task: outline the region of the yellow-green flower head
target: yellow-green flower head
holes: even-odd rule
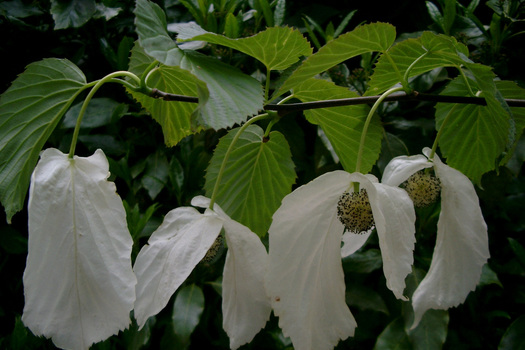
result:
[[[428,171],[426,170],[420,170],[409,177],[404,184],[404,188],[407,192],[416,207],[426,207],[436,202],[439,197],[441,189],[441,184],[438,178]]]

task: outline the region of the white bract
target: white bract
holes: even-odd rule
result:
[[[413,260],[415,213],[410,199],[404,190],[379,183],[373,175],[353,174],[342,171],[335,171],[323,175],[295,190],[283,199],[281,207],[275,212],[269,232],[270,251],[267,287],[275,314],[279,317],[279,324],[285,335],[290,337],[296,349],[304,350],[309,349],[321,350],[334,348],[339,340],[352,336],[357,325],[345,301],[345,285],[341,257],[353,253],[363,245],[372,231],[359,235],[344,232],[344,227],[337,216],[337,207],[339,199],[344,192],[353,189],[352,183],[357,182],[368,194],[379,239],[387,285],[398,298],[404,299],[405,277],[410,273]]]
[[[398,186],[414,173],[423,169],[433,167],[436,175],[441,183],[441,210],[438,222],[436,245],[429,271],[417,288],[412,297],[415,316],[413,328],[418,324],[427,309],[447,309],[458,305],[465,300],[470,291],[474,290],[480,279],[483,265],[487,262],[489,255],[487,229],[479,204],[478,197],[470,180],[460,172],[442,163],[438,156],[434,156],[432,161],[427,158],[431,151],[428,147],[422,151],[426,156],[421,155],[396,157],[385,167],[382,183]]]
[[[135,306],[135,315],[139,327],[143,327],[149,317],[156,314],[165,307],[171,297],[206,254],[223,228],[228,248],[223,274],[222,294],[223,327],[230,339],[230,348],[235,349],[248,342],[264,327],[271,313],[271,307],[264,285],[264,281],[268,260],[268,255],[264,246],[257,235],[246,227],[231,219],[216,203],[213,210],[207,209],[203,215],[193,207],[179,207],[169,212],[160,226],[151,236],[147,245],[142,248],[135,262],[134,269],[137,276],[137,300]],[[203,208],[208,208],[211,199],[199,196],[192,199],[192,205]]]
[[[105,339],[130,325],[130,311],[134,308],[136,279],[131,266],[132,239],[127,228],[125,209],[113,183],[108,181],[109,171],[108,161],[101,150],[97,150],[94,155],[86,158],[76,156],[72,159],[56,149],[47,149],[41,154],[41,158],[34,171],[31,180],[28,208],[29,235],[27,265],[23,276],[25,299],[22,321],[36,335],[50,336],[57,347],[68,349],[88,349],[91,344]]]

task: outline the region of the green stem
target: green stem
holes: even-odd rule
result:
[[[220,183],[221,183],[223,174],[226,167],[226,164],[232,151],[234,146],[243,132],[247,129],[246,128],[255,122],[264,119],[268,117],[268,113],[265,113],[254,117],[249,120],[242,126],[239,129],[232,140],[226,152],[220,168],[217,177],[213,190],[211,197],[209,208],[213,210],[213,207],[217,196]]]
[[[417,59],[412,62],[405,72],[403,79],[408,85],[409,74],[415,65],[422,59],[427,55],[429,54],[429,51],[425,51],[422,55],[420,55]]]
[[[451,109],[443,121],[434,141],[429,158],[431,160],[432,160],[434,156],[437,149],[438,142],[440,138],[441,137],[446,124],[450,121],[452,115],[455,110],[455,109],[460,105],[456,104]]]
[[[130,72],[126,71],[117,71],[106,76],[100,80],[94,83],[93,87],[86,97],[82,105],[78,116],[73,135],[70,148],[69,154],[69,158],[73,158],[75,152],[78,136],[79,135],[81,122],[86,111],[89,103],[94,95],[100,87],[104,84],[108,82],[117,82],[129,87],[134,87],[130,83],[119,79],[114,79],[117,77],[129,77],[133,80],[138,84],[140,84],[140,79],[134,74]]]
[[[476,95],[472,90],[472,89],[464,72],[461,68],[462,67],[458,67],[460,74],[464,81],[466,86],[468,89],[470,96],[475,97],[476,97]]]
[[[387,59],[394,69],[397,75],[400,80],[401,85],[406,89],[409,90],[408,83],[401,74],[396,64],[392,58],[388,53],[389,52],[385,51],[384,54]]]
[[[271,81],[270,76],[271,71],[268,68],[267,71],[266,75],[265,90],[265,101],[267,104],[269,96],[270,82]]]
[[[374,104],[371,109],[366,119],[361,136],[359,148],[357,157],[356,166],[356,172],[360,172],[364,147],[366,138],[367,131],[370,124],[372,118],[376,111],[379,106],[387,96],[398,91],[404,90],[404,87],[394,87],[384,92]]]

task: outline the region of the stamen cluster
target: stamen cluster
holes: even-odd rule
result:
[[[358,192],[345,192],[340,198],[338,203],[337,212],[338,218],[345,227],[345,231],[347,231],[358,234],[365,233],[374,227],[374,220],[370,204],[368,195],[365,189],[362,189]]]
[[[219,252],[223,247],[223,243],[224,239],[221,233],[216,239],[206,254],[201,261],[204,263],[210,264],[214,262]]]
[[[404,188],[416,207],[425,207],[436,202],[439,197],[441,189],[441,184],[439,179],[429,172],[424,169],[415,173],[408,178],[404,184]]]

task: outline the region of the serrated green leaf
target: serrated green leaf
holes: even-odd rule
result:
[[[355,171],[361,135],[368,112],[368,107],[364,105],[357,105],[308,110],[304,112],[309,121],[320,126],[330,141],[344,168],[351,173]],[[333,99],[357,97],[356,93],[327,81],[316,79],[310,79],[294,87],[294,96],[304,102]],[[383,131],[379,118],[373,117],[366,136],[362,162],[360,171],[366,174],[371,170],[379,156]]]
[[[376,341],[375,345],[373,349],[376,350],[411,350],[412,346],[404,329],[404,320],[400,317],[397,318],[388,325],[379,336]]]
[[[51,0],[51,13],[55,22],[54,30],[69,28],[70,27],[79,27],[85,24],[96,12],[96,5],[94,0],[71,0],[66,2],[57,0]]]
[[[293,88],[300,83],[348,59],[369,52],[377,51],[381,52],[386,50],[391,46],[395,39],[396,33],[395,29],[392,25],[384,23],[374,23],[361,26],[350,32],[346,33],[331,41],[321,48],[314,54],[308,57],[298,69],[288,78],[275,95],[278,96]]]
[[[26,69],[13,83],[9,89],[0,97],[0,199],[5,209],[8,222],[17,211],[22,208],[29,184],[31,174],[36,164],[40,151],[62,117],[86,84],[85,77],[81,70],[68,60],[46,59],[30,64]]]
[[[237,39],[233,39],[217,34],[205,31],[195,23],[185,23],[176,26],[175,31],[178,32],[177,40],[200,40],[232,48],[242,52],[255,58],[262,62],[268,70],[284,70],[299,60],[300,56],[308,56],[313,52],[307,39],[297,30],[287,27],[271,27],[250,37]]]
[[[245,225],[260,236],[264,236],[270,225],[272,215],[280,205],[282,198],[291,192],[291,187],[296,177],[289,147],[283,135],[276,131],[271,132],[268,140],[262,138],[264,133],[259,126],[251,125],[242,133],[228,159],[216,199],[221,208],[233,219]],[[221,139],[210,162],[206,175],[205,189],[207,196],[211,196],[217,179],[218,173],[229,145],[239,129],[238,128],[231,131]]]
[[[226,128],[245,121],[247,117],[256,114],[263,106],[263,92],[261,84],[255,79],[226,64],[214,59],[190,50],[186,51],[180,49],[168,34],[165,14],[159,6],[147,0],[137,0],[137,4],[134,12],[136,17],[135,22],[140,45],[146,54],[154,58],[166,66],[177,66],[189,72],[207,85],[206,90],[202,84],[197,84],[197,88],[199,100],[199,115],[197,119],[202,125],[216,129]]]
[[[408,39],[397,44],[388,50],[387,54],[383,54],[377,62],[374,72],[369,81],[369,88],[364,95],[377,95],[383,92],[401,82],[405,73],[414,61],[427,52],[425,57],[419,60],[412,68],[409,74],[409,77],[417,76],[436,68],[443,67],[458,67],[465,63],[459,56],[458,52],[462,54],[468,54],[465,46],[458,43],[454,38],[442,35],[437,35],[430,32],[424,32],[420,38],[412,39]]]
[[[191,335],[199,322],[204,309],[204,295],[200,287],[194,284],[182,287],[177,294],[174,302],[172,318],[174,333],[178,336],[180,341],[184,344],[188,344]]]
[[[439,145],[443,155],[447,160],[448,165],[460,171],[476,183],[478,183],[485,172],[495,169],[497,163],[496,160],[505,149],[508,140],[509,128],[509,116],[498,102],[487,97],[488,106],[461,104],[440,103],[436,105],[436,129],[439,130],[444,127],[439,141]],[[457,78],[445,88],[441,94],[455,96],[468,96],[469,93],[463,79]],[[447,116],[449,121],[443,125]],[[474,82],[470,81],[474,87]]]
[[[163,131],[165,144],[170,147],[175,145],[182,139],[203,129],[196,125],[192,125],[192,116],[198,106],[194,103],[161,100],[149,97],[143,94],[127,90],[144,108],[150,112],[152,117],[161,125]],[[199,88],[206,89],[203,83],[187,71],[177,67],[173,67],[162,65],[149,76],[148,83],[152,86],[164,92],[189,96],[197,96]],[[144,51],[140,46],[135,46],[132,52],[130,63],[130,71],[139,74],[153,61]]]

